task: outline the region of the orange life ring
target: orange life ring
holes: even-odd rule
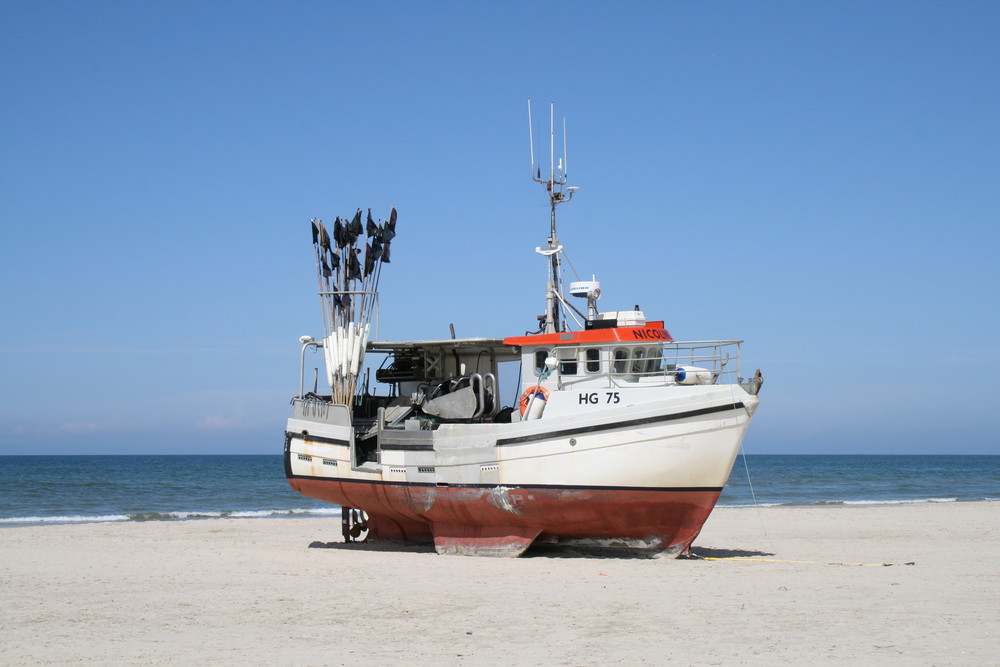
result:
[[[527,409],[531,396],[537,393],[541,395],[541,400],[547,400],[550,392],[544,387],[534,386],[528,388],[522,395],[519,403],[520,413],[523,417]]]

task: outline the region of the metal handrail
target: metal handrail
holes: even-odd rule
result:
[[[488,385],[492,387],[493,404],[493,408],[489,417],[491,418],[496,416],[500,408],[500,402],[498,382],[496,376],[492,373],[487,373],[483,374],[484,379]]]
[[[688,365],[702,367],[712,372],[716,378],[731,375],[738,379],[742,378],[740,340],[718,340],[714,341],[676,341],[646,345],[637,345],[631,341],[618,346],[613,343],[587,344],[568,346],[559,345],[555,353],[561,364],[569,360],[559,353],[574,352],[575,363],[585,371],[573,375],[563,374],[557,366],[556,372],[558,381],[561,387],[563,379],[587,379],[607,377],[611,385],[617,379],[632,377],[648,378],[653,377],[674,378],[678,371],[667,368]],[[642,357],[643,370],[634,370],[633,365],[638,361],[631,352],[627,357],[617,360],[612,356],[615,349],[633,350],[646,349],[657,345],[662,349],[660,356]],[[609,351],[611,356],[604,354],[599,361],[600,369],[596,372],[586,372],[586,365],[594,361],[586,359],[585,350],[595,348]],[[624,370],[615,370],[616,363],[624,364]],[[735,370],[731,365],[735,362]]]

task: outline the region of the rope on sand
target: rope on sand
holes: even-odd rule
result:
[[[860,563],[838,562],[828,562],[796,560],[792,560],[761,558],[731,557],[700,557],[701,560],[712,561],[758,562],[776,562],[783,563],[814,564],[847,566],[874,567],[888,567],[898,565],[897,563]],[[913,566],[916,562],[906,562],[901,565]]]

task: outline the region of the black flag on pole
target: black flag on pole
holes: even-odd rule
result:
[[[334,240],[337,248],[340,249],[344,247],[347,243],[344,231],[344,226],[340,218],[337,217],[334,224]]]
[[[348,273],[347,276],[349,280],[353,280],[360,279],[362,276],[361,266],[357,257],[357,251],[348,253],[348,265],[347,269]]]
[[[375,263],[375,258],[371,244],[366,244],[365,258],[364,263],[364,277],[368,277],[373,271]]]

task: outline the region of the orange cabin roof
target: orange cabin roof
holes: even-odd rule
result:
[[[654,321],[640,327],[619,327],[595,329],[580,331],[530,335],[510,337],[503,339],[505,345],[534,346],[570,345],[592,343],[617,342],[669,342],[674,340],[664,326],[664,321]]]

